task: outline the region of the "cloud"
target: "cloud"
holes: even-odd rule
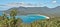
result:
[[[18,7],[19,5],[20,4],[12,3],[10,4],[6,4],[6,6],[13,7]]]
[[[7,6],[5,5],[0,5],[1,6]]]
[[[39,7],[39,5],[37,4],[26,3],[20,2],[22,3],[9,3],[4,5],[0,5],[0,6],[4,6],[13,7],[17,7],[21,6],[26,7]]]
[[[21,6],[26,7],[37,7],[37,5],[29,3],[9,3],[11,4],[7,4],[7,6],[17,7]]]
[[[58,1],[52,1],[52,3],[56,3]]]

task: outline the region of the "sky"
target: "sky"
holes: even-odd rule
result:
[[[0,0],[0,11],[7,10],[13,7],[17,7],[21,6],[28,7],[42,7],[46,6],[50,8],[54,8],[58,6],[60,6],[60,0]]]

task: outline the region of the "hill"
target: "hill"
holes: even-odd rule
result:
[[[60,6],[53,8],[49,8],[45,6],[46,7],[23,7],[22,6],[18,7],[10,8],[11,9],[7,10],[3,12],[9,13],[10,10],[14,9],[18,10],[18,15],[22,15],[31,14],[39,14],[48,16],[53,17],[53,16],[60,17]]]

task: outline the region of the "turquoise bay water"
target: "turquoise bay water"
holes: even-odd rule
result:
[[[33,15],[29,14],[28,15],[16,16],[22,19],[24,23],[30,23],[36,20],[42,20],[46,19],[46,17],[38,15],[33,14],[35,15],[31,14]]]

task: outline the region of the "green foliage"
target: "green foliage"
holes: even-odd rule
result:
[[[12,17],[17,15],[17,10],[11,10],[10,15],[11,17],[12,15]]]
[[[10,18],[6,16],[9,16],[9,15],[6,14],[6,13],[3,13],[3,15],[2,16],[0,16],[0,27],[18,27],[18,24],[20,24],[22,22],[22,20],[20,20],[20,18],[19,19],[18,18],[17,19],[15,17],[17,15],[17,11],[16,10],[12,10],[10,11]],[[20,25],[19,26],[20,26]]]
[[[5,15],[7,14],[5,13],[4,12],[2,16],[0,16],[0,27],[60,27],[60,17],[57,17],[44,20],[38,20],[33,22],[29,24],[24,24],[22,20],[19,18],[14,17],[17,16],[17,12],[19,12],[15,10],[11,10],[10,12],[10,18],[6,16],[9,16],[9,15]]]

